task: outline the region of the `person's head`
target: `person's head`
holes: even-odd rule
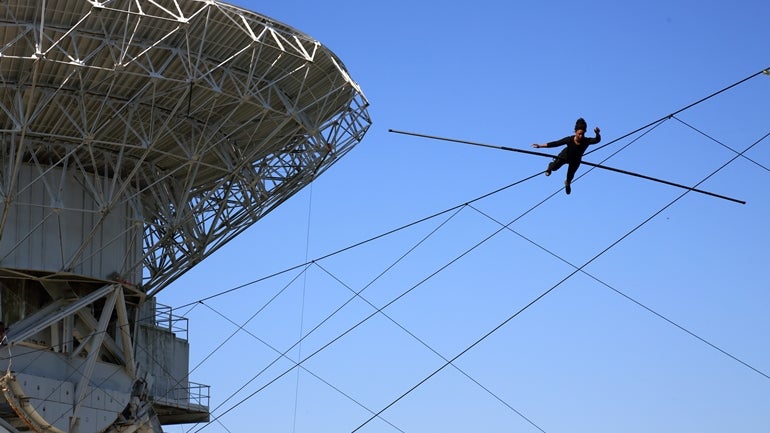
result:
[[[578,138],[582,138],[584,135],[587,129],[587,125],[586,121],[582,118],[578,118],[576,122],[575,127],[575,134]]]

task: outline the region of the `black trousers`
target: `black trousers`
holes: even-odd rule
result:
[[[568,164],[568,167],[566,180],[571,183],[581,163],[581,158],[574,158],[570,159],[567,154],[567,148],[564,148],[559,154],[553,161],[548,164],[548,169],[552,171],[556,171],[560,168],[565,164]]]

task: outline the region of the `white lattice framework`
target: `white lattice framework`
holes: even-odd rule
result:
[[[117,274],[140,277],[146,294],[153,295],[313,180],[360,141],[370,125],[367,100],[337,57],[320,43],[298,31],[260,15],[216,1],[176,0],[87,1],[83,0],[5,0],[0,3],[0,265],[33,236],[9,236],[11,214],[26,206],[46,223],[30,224],[30,230],[62,230],[62,214],[82,213],[83,234],[74,247],[62,247],[60,273],[71,273],[103,254],[114,239],[135,239],[137,254],[123,257]],[[74,181],[88,198],[73,202],[62,191]],[[124,221],[118,232],[105,239],[104,230],[116,231],[111,219],[118,208]],[[35,203],[27,201],[36,185],[47,198]],[[72,203],[90,203],[79,208]]]

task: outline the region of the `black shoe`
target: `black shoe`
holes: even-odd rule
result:
[[[565,191],[568,196],[571,192],[571,185],[569,181],[565,181]]]
[[[550,169],[548,169],[545,171],[545,175],[547,176],[550,176],[552,172]]]

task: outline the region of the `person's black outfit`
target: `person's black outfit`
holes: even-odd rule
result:
[[[545,147],[551,148],[567,145],[548,165],[545,175],[550,175],[552,171],[556,171],[566,163],[568,163],[568,169],[565,184],[567,195],[572,191],[570,186],[575,174],[581,163],[583,155],[589,145],[595,144],[601,142],[601,136],[598,131],[595,137],[589,137],[583,136],[576,144],[575,135],[568,136],[556,141],[548,142]],[[585,130],[587,126],[583,119],[578,119],[575,130]]]

